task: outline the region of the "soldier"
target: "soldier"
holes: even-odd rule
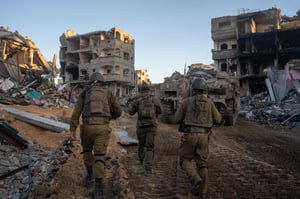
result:
[[[152,173],[152,168],[154,153],[154,144],[155,136],[157,129],[157,116],[162,113],[162,109],[159,100],[151,96],[150,85],[143,83],[140,87],[140,94],[135,97],[132,102],[129,106],[128,111],[130,115],[135,115],[133,114],[138,113],[137,127],[136,132],[139,144],[138,145],[138,155],[141,165],[144,161],[145,172],[144,173],[145,176],[150,176]],[[146,147],[146,152],[145,150]]]
[[[110,136],[112,130],[109,126],[110,120],[118,118],[121,115],[122,111],[121,107],[116,97],[108,90],[103,88],[101,84],[103,83],[104,79],[100,73],[96,72],[90,76],[89,84],[79,95],[71,118],[70,127],[70,139],[75,141],[76,133],[76,129],[79,124],[80,115],[82,118],[82,123],[80,127],[80,134],[84,164],[87,170],[87,175],[83,184],[87,187],[91,187],[93,184],[95,175],[95,184],[94,199],[104,198],[103,184],[102,180],[105,174],[105,157]]]
[[[212,127],[213,123],[221,123],[222,118],[214,104],[207,96],[207,86],[205,80],[201,78],[193,79],[191,91],[192,96],[183,100],[175,115],[175,123],[180,123],[179,131],[184,133],[182,139],[179,155],[181,168],[184,170],[191,181],[192,185],[190,191],[193,195],[197,195],[199,198],[204,199],[208,188],[208,147],[209,133]],[[193,164],[193,159],[196,163],[196,165]]]

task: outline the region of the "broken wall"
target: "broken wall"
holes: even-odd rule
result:
[[[266,74],[270,80],[272,84],[272,91],[270,92],[273,92],[276,98],[276,101],[279,101],[285,98],[290,90],[293,88],[299,90],[300,70],[300,59],[299,61],[295,60],[292,60],[288,63],[287,63],[284,70],[276,70],[273,68],[269,68],[266,70]]]
[[[288,87],[287,89],[286,78],[285,70],[277,70],[272,73],[272,78],[271,80],[274,94],[277,101],[279,101],[283,99],[286,95],[289,89]]]

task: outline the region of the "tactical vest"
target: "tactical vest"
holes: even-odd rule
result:
[[[140,99],[138,105],[138,119],[141,126],[155,126],[156,124],[156,108],[152,97],[150,96],[145,96]]]
[[[183,121],[185,126],[191,126],[208,128],[212,127],[213,123],[212,117],[211,106],[208,99],[206,97],[202,96],[196,96],[189,98],[189,100],[188,105],[184,120]]]
[[[111,118],[110,109],[110,108],[107,97],[107,91],[101,88],[96,86],[92,86],[92,87],[87,89],[85,92],[85,97],[83,110],[83,114],[82,114],[84,122],[88,124],[103,124],[107,123],[109,118]]]

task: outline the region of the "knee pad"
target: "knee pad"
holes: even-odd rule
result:
[[[198,171],[199,171],[204,168],[208,169],[208,167],[206,166],[201,165],[197,164],[197,167]]]

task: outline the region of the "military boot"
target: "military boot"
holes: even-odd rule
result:
[[[143,165],[143,158],[139,158],[140,164]]]
[[[144,172],[144,176],[148,177],[152,175],[152,169],[148,167],[146,167]]]
[[[192,186],[190,190],[190,194],[191,193],[195,195],[197,195],[199,193],[199,189],[203,181],[201,177],[199,176],[195,176],[194,180],[192,182]]]
[[[145,156],[145,159],[144,164],[145,170],[144,174],[147,178],[147,176],[151,176],[152,175],[152,171],[153,157],[154,154],[152,149],[147,149]]]
[[[91,188],[94,182],[93,169],[93,167],[86,167],[87,169],[87,175],[84,181],[84,186],[89,188],[90,186]]]
[[[94,195],[94,199],[104,199],[104,189],[103,185],[102,180],[101,178],[96,178],[95,181],[95,188]]]
[[[206,199],[206,193],[200,192],[198,194],[199,199]]]

